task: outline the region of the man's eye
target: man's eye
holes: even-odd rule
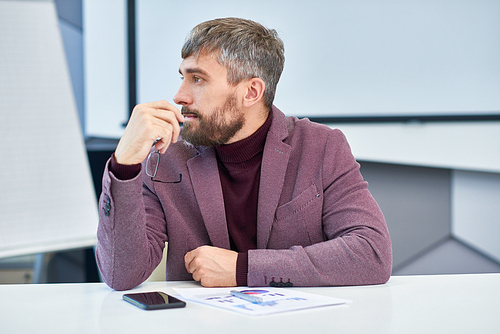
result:
[[[197,83],[202,80],[200,79],[202,78],[196,77],[198,76],[193,76],[193,80],[196,84]]]

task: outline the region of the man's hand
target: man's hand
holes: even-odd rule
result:
[[[158,101],[137,105],[134,109],[124,133],[117,146],[115,153],[115,158],[118,163],[128,165],[141,163],[148,155],[152,146],[156,139],[161,138],[155,145],[156,149],[161,153],[165,153],[171,142],[176,143],[181,132],[179,122],[183,122],[184,118],[178,109],[166,101]]]
[[[185,265],[188,272],[192,274],[194,280],[200,281],[202,286],[209,287],[223,286],[225,287],[236,286],[236,265],[238,253],[230,250],[209,246],[201,246],[185,255]]]

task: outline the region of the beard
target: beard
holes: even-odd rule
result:
[[[203,146],[208,147],[224,145],[244,126],[244,117],[242,112],[236,107],[236,97],[233,95],[227,98],[222,107],[215,109],[211,115],[207,116],[201,115],[198,110],[194,110],[182,107],[181,112],[184,114],[193,114],[197,116],[197,120],[188,121],[184,123],[181,134],[184,141],[194,146]],[[229,115],[229,119],[226,120],[227,115]]]

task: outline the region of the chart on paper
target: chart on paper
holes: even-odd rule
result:
[[[273,288],[240,288],[236,289],[232,288],[180,288],[174,289],[180,294],[183,299],[228,310],[238,312],[244,314],[257,316],[312,308],[346,304],[352,302],[348,300],[323,296],[297,291],[293,289]],[[255,303],[241,298],[235,297],[230,292],[234,290],[247,295],[260,297],[263,302]]]

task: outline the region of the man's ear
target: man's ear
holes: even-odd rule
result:
[[[246,86],[246,93],[244,97],[243,104],[245,107],[249,107],[264,99],[263,98],[265,89],[265,83],[262,79],[258,78],[253,78],[249,80]]]

